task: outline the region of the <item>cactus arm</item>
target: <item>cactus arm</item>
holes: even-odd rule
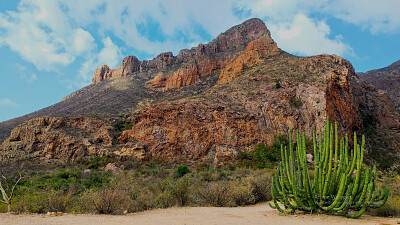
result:
[[[329,138],[329,156],[328,160],[329,160],[328,166],[327,170],[328,168],[327,178],[326,176],[324,187],[323,194],[321,195],[326,196],[328,189],[329,184],[330,182],[332,169],[332,165],[333,147],[333,133],[332,124],[331,127]]]
[[[317,152],[316,137],[315,131],[313,131],[313,139],[314,157],[314,179],[312,185],[312,189],[316,191],[317,189],[318,191],[318,183],[319,165],[319,153]]]
[[[356,149],[357,143],[357,137],[355,131],[354,134],[354,138],[353,155],[351,165],[346,172],[348,175],[346,176],[350,177],[353,172],[355,165],[357,156],[356,152],[357,153]]]
[[[389,190],[389,186],[387,185],[385,189],[382,193],[382,195],[383,199],[379,202],[377,203],[375,202],[369,206],[372,208],[377,208],[381,207],[387,202],[389,195],[390,191]]]
[[[348,136],[346,132],[345,139],[345,151],[344,149],[345,157],[344,155],[345,159],[344,158],[345,162],[344,160],[345,163],[345,167],[347,168],[348,164],[349,166],[348,151]]]
[[[339,188],[338,192],[332,204],[327,207],[322,207],[323,210],[328,211],[329,211],[335,207],[343,196],[343,193],[345,189],[344,185],[345,183],[346,178],[345,174],[342,174],[341,176]]]
[[[346,217],[353,218],[357,218],[361,216],[371,203],[371,199],[373,199],[375,198],[375,194],[373,186],[374,186],[374,182],[370,182],[370,183],[368,187],[368,191],[366,200],[363,206],[357,213],[351,214],[347,214]]]
[[[352,207],[350,208],[356,209],[360,207],[364,199],[367,189],[368,186],[372,177],[370,173],[369,168],[367,168],[365,175],[366,179],[365,177],[363,188],[360,195],[359,199],[356,204]]]

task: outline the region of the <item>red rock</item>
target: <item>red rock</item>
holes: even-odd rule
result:
[[[267,57],[279,54],[281,51],[277,46],[270,36],[265,35],[249,43],[245,50],[243,54],[239,55],[237,59],[231,63],[226,66],[221,72],[219,77],[218,84],[226,83],[230,81],[241,74],[245,68],[248,68],[253,66]]]
[[[100,68],[95,71],[94,77],[92,83],[97,83],[103,80],[131,75],[139,72],[163,69],[173,65],[177,67],[176,70],[164,76],[165,82],[159,82],[160,77],[155,77],[148,83],[148,87],[159,87],[163,91],[173,88],[178,88],[182,86],[189,85],[195,82],[200,78],[214,73],[235,59],[245,48],[250,42],[264,35],[269,35],[269,32],[263,22],[258,19],[252,19],[229,29],[225,32],[217,36],[214,40],[207,44],[200,44],[190,50],[186,49],[181,50],[178,56],[174,57],[171,52],[164,53],[160,54],[155,58],[151,60],[139,61],[135,56],[129,56],[124,59],[118,69],[114,70],[109,70],[111,74],[106,74],[101,72]],[[162,84],[167,85],[169,86],[162,86]]]

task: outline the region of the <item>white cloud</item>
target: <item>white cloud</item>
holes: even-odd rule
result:
[[[371,33],[375,34],[380,33],[392,33],[400,31],[400,15],[399,11],[400,5],[400,0],[350,0],[337,0],[332,3],[325,6],[324,11],[326,13],[331,13],[333,16],[362,27],[365,29],[369,29]]]
[[[77,86],[86,85],[90,83],[93,76],[94,70],[102,65],[107,65],[112,68],[116,68],[120,62],[121,58],[123,57],[121,51],[117,45],[113,43],[110,37],[103,38],[103,47],[99,53],[93,55],[89,55],[86,60],[82,65],[78,72],[79,80]]]
[[[291,53],[309,56],[319,54],[335,54],[343,56],[346,54],[352,54],[352,50],[350,46],[343,41],[341,36],[330,37],[330,28],[328,24],[322,20],[308,17],[307,14],[317,11],[325,6],[329,2],[326,0],[306,0],[302,1],[296,0],[261,0],[251,1],[237,0],[236,7],[249,12],[249,17],[257,17],[264,18],[266,24],[273,38],[281,49]]]
[[[270,28],[274,40],[278,43],[280,47],[286,51],[303,55],[330,54],[344,55],[345,54],[351,54],[352,50],[350,46],[342,42],[341,37],[337,36],[333,39],[329,38],[330,32],[330,27],[323,21],[319,21],[315,22],[310,18],[302,14],[297,14],[293,20],[287,23],[280,23],[277,25],[272,25]]]
[[[249,0],[236,0],[235,3],[238,8],[250,11],[253,16],[255,15],[276,22],[292,20],[292,17],[300,13],[308,16],[312,14],[322,15],[337,18],[364,28],[369,29],[371,33],[375,34],[380,32],[389,33],[398,32],[400,29],[400,14],[397,12],[400,7],[400,0],[335,0]]]
[[[14,107],[18,107],[19,105],[7,98],[0,98],[0,106],[5,106]]]
[[[91,50],[94,44],[94,39],[89,33],[80,28],[74,28],[61,8],[60,4],[56,1],[46,0],[41,0],[33,1],[23,0],[19,3],[17,12],[9,11],[0,14],[0,44],[6,45],[12,50],[20,54],[25,60],[34,64],[38,70],[45,71],[56,71],[58,66],[66,66],[73,62],[77,56]]]

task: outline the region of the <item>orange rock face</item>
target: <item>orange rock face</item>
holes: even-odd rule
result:
[[[154,78],[148,82],[147,86],[151,88],[155,88],[163,91],[174,88],[177,88],[195,83],[199,80],[199,72],[197,68],[196,64],[189,64],[185,66],[180,68],[176,71],[171,73],[166,76],[165,76],[161,73],[159,74]]]
[[[101,67],[96,69],[94,73],[93,80],[92,78],[92,83],[97,83],[103,80],[109,79],[113,77],[112,75],[113,71],[106,65],[101,66]]]
[[[267,57],[279,54],[281,51],[277,46],[270,36],[266,35],[262,37],[249,43],[249,44],[246,48],[244,53],[240,55],[236,60],[229,64],[222,70],[218,80],[218,84],[226,83],[230,81],[241,74],[245,68],[248,68],[253,66],[259,62],[263,61]]]
[[[192,84],[202,77],[212,74],[237,58],[250,42],[264,35],[271,35],[262,21],[258,19],[250,19],[242,24],[232,27],[209,43],[205,44],[201,44],[191,49],[182,49],[177,57],[173,56],[171,52],[164,53],[160,54],[155,58],[151,60],[139,61],[136,57],[132,56],[126,57],[122,62],[118,69],[111,70],[107,67],[110,72],[103,72],[100,68],[95,71],[92,83],[97,83],[103,80],[131,75],[139,72],[148,71],[152,71],[166,68],[170,66],[177,67],[172,72],[165,74],[160,81],[160,77],[155,77],[147,83],[149,88],[156,87],[162,91]]]
[[[257,127],[257,122],[250,116],[227,111],[222,107],[217,105],[209,106],[205,105],[204,102],[191,102],[186,104],[163,104],[151,106],[134,117],[135,124],[131,130],[124,131],[118,141],[125,143],[131,139],[140,140],[140,142],[145,143],[148,150],[147,155],[149,155],[165,159],[200,158],[210,154],[218,158],[233,157],[238,147],[248,145],[258,138]]]
[[[277,135],[286,134],[289,129],[305,131],[308,138],[312,137],[312,131],[323,127],[327,116],[337,121],[341,133],[352,132],[354,127],[360,127],[360,118],[352,102],[352,94],[349,82],[350,77],[354,75],[354,70],[349,62],[337,56],[323,55],[305,58],[283,56],[276,62],[266,65],[268,75],[252,74],[247,74],[248,79],[232,80],[223,86],[218,86],[211,89],[209,94],[197,99],[185,99],[152,105],[134,115],[130,119],[133,125],[131,130],[124,131],[118,140],[122,143],[140,143],[148,157],[156,157],[169,160],[211,158],[216,161],[235,158],[238,151],[250,149],[258,142],[271,144]],[[252,57],[257,54],[269,55],[268,51],[261,48],[255,42],[241,58],[250,63],[263,64],[264,60]],[[272,73],[283,73],[280,89],[275,88],[269,80]],[[297,80],[301,75],[305,75],[301,82]],[[275,68],[268,65],[283,65]],[[300,104],[293,103],[297,98]],[[163,77],[162,81],[166,82],[167,78]]]

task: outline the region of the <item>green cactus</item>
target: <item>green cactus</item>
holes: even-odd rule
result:
[[[313,132],[314,173],[310,173],[307,163],[306,154],[306,142],[305,135],[296,131],[296,148],[294,151],[294,144],[292,140],[292,132],[289,130],[289,147],[281,146],[281,161],[272,179],[271,191],[273,199],[271,207],[278,210],[283,213],[293,213],[297,210],[312,212],[316,212],[346,216],[350,218],[356,218],[362,215],[367,208],[377,208],[383,206],[387,201],[389,194],[389,190],[388,186],[382,190],[375,185],[376,166],[371,169],[363,167],[363,160],[365,143],[365,139],[363,135],[361,145],[358,144],[356,135],[354,132],[354,143],[353,150],[348,153],[348,138],[347,134],[339,140],[337,125],[330,124],[328,117],[323,135],[320,129],[318,140],[315,132]]]

